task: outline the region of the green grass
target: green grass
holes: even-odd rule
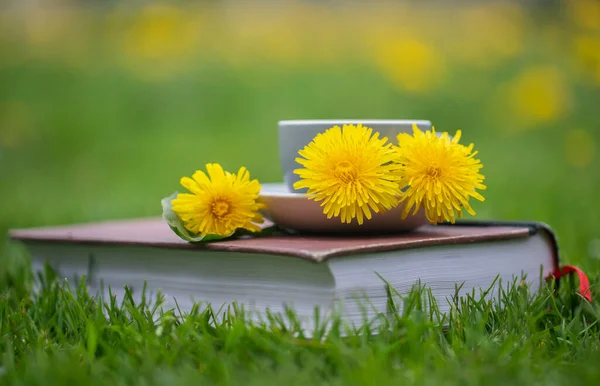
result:
[[[293,309],[284,315],[272,315],[262,324],[249,322],[243,311],[234,307],[217,312],[217,307],[202,305],[183,315],[177,309],[162,312],[159,307],[162,297],[148,298],[137,304],[128,296],[118,305],[114,299],[89,296],[83,284],[60,282],[49,269],[41,278],[38,295],[5,291],[0,300],[2,365],[3,384],[51,385],[74,384],[103,384],[178,385],[203,383],[218,384],[349,384],[353,385],[376,384],[499,384],[589,384],[599,376],[600,302],[590,304],[580,299],[566,280],[555,295],[547,285],[537,296],[531,296],[529,288],[513,285],[498,295],[506,307],[484,300],[477,293],[452,301],[453,307],[448,315],[440,315],[426,288],[416,286],[411,293],[402,297],[390,290],[388,316],[378,315],[357,329],[350,329],[335,315],[322,322],[311,340],[298,335]]]
[[[571,285],[563,285],[557,297],[548,289],[531,298],[521,286],[506,293],[506,310],[480,300],[477,296],[452,310],[446,331],[440,327],[435,309],[423,312],[419,290],[405,296],[406,307],[373,335],[368,323],[360,333],[333,333],[325,339],[303,339],[281,329],[277,320],[267,326],[254,326],[233,315],[217,316],[203,306],[183,318],[176,312],[153,312],[155,302],[118,304],[90,296],[74,282],[75,295],[50,276],[39,294],[32,295],[27,252],[0,239],[0,384],[219,384],[477,384],[593,384],[600,376],[598,284],[600,280],[600,217],[598,209],[600,136],[597,108],[600,88],[573,69],[570,55],[552,51],[534,27],[525,52],[488,68],[450,67],[442,86],[426,94],[399,91],[383,74],[361,62],[285,69],[268,63],[230,68],[215,58],[201,58],[191,69],[164,80],[149,80],[92,57],[82,66],[30,57],[3,35],[0,48],[0,235],[11,228],[160,215],[160,199],[179,189],[178,180],[211,162],[219,162],[229,169],[247,166],[253,176],[264,182],[281,181],[277,147],[277,120],[284,119],[330,118],[429,118],[440,131],[462,129],[464,143],[474,142],[482,160],[488,188],[485,203],[473,203],[479,219],[546,221],[557,233],[563,263],[579,264],[590,276],[595,297],[591,305],[579,298]],[[568,105],[564,114],[527,128],[494,95],[528,68],[555,64],[564,76]],[[571,129],[585,129],[596,150],[585,166],[571,163],[565,146]]]

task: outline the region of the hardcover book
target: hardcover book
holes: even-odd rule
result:
[[[195,302],[209,303],[216,309],[234,302],[255,314],[284,312],[288,306],[309,323],[317,306],[323,313],[340,304],[344,318],[350,323],[360,323],[365,315],[360,299],[367,301],[372,312],[385,312],[388,298],[386,281],[400,293],[407,293],[416,283],[429,287],[441,312],[449,312],[451,298],[458,289],[459,296],[519,280],[528,281],[535,292],[545,278],[576,272],[579,276],[582,295],[589,299],[589,285],[583,272],[574,267],[562,267],[555,235],[547,225],[535,222],[519,223],[471,221],[448,225],[426,225],[410,232],[398,234],[337,236],[331,235],[284,234],[223,240],[199,244],[189,243],[179,239],[159,217],[64,226],[11,230],[10,238],[24,243],[31,255],[34,271],[42,269],[44,263],[49,263],[65,278],[73,282],[85,275],[90,291],[111,291],[122,299],[127,285],[138,298],[143,287],[154,293],[160,290],[165,296],[163,307],[179,307],[182,311],[189,310]],[[495,296],[491,290],[487,296]]]

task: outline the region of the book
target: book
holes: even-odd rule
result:
[[[417,283],[429,287],[441,313],[449,312],[451,299],[455,294],[462,296],[518,280],[529,282],[533,291],[537,290],[544,279],[574,273],[580,277],[580,294],[590,301],[589,284],[583,272],[576,267],[561,265],[556,237],[551,228],[545,224],[536,222],[501,222],[467,221],[444,225],[426,225],[408,233],[377,235],[353,235],[279,234],[223,240],[199,244],[189,243],[178,238],[159,217],[62,226],[11,230],[8,237],[25,245],[31,256],[33,271],[40,271],[47,262],[64,278],[76,283],[84,274],[90,291],[110,291],[122,300],[126,285],[138,299],[144,286],[152,293],[162,292],[165,298],[163,307],[190,310],[195,302],[208,303],[215,309],[234,303],[260,318],[265,312],[284,313],[287,307],[292,307],[300,319],[310,323],[316,308],[326,313],[340,306],[338,310],[349,323],[360,324],[365,316],[364,300],[368,302],[367,312],[386,312],[389,285],[401,294],[409,292]]]

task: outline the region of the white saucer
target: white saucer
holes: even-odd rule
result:
[[[265,217],[282,227],[293,231],[329,233],[342,233],[346,232],[357,233],[369,233],[378,232],[385,233],[410,231],[428,223],[422,209],[414,216],[410,214],[406,219],[402,220],[401,215],[404,206],[403,202],[392,210],[381,213],[373,213],[372,219],[364,221],[363,225],[358,225],[355,218],[352,223],[342,223],[339,217],[333,217],[329,220],[323,213],[319,202],[312,201],[303,193],[290,192],[285,183],[262,183],[260,197],[266,206],[262,211]]]

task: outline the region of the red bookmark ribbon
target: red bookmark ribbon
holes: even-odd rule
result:
[[[574,266],[569,265],[565,265],[560,268],[555,270],[552,274],[553,278],[559,279],[567,275],[572,274],[577,274],[579,281],[579,293],[589,302],[593,301],[592,300],[590,289],[589,281],[585,273],[580,269]]]

